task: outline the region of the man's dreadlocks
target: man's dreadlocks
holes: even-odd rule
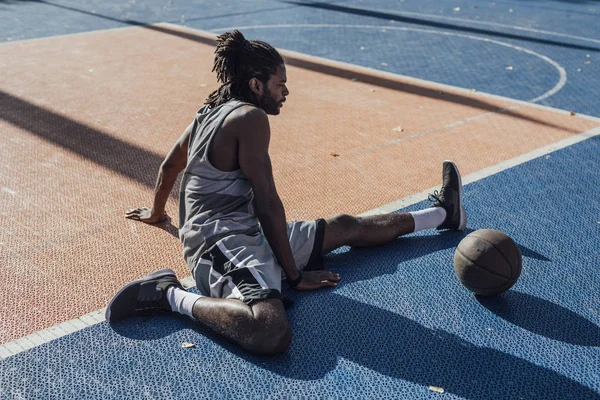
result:
[[[217,37],[217,47],[215,51],[213,70],[217,75],[217,79],[222,85],[210,95],[205,103],[214,108],[234,98],[249,102],[258,106],[258,98],[250,88],[249,81],[253,76],[265,84],[271,75],[275,73],[278,66],[284,63],[283,59],[274,47],[264,42],[256,40],[246,40],[241,32],[235,30],[231,32],[227,32]]]

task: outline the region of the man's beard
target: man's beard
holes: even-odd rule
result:
[[[263,95],[259,97],[259,104],[260,108],[264,110],[268,114],[272,115],[276,115],[280,113],[280,107],[279,109],[280,102],[275,100],[272,95],[268,88],[265,87],[265,90]]]

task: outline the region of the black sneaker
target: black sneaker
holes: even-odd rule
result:
[[[176,276],[174,271],[170,269],[162,269],[151,274],[145,277],[134,281],[124,286],[112,299],[107,307],[105,315],[107,321],[118,321],[129,317],[149,315],[154,313],[163,312],[171,312],[171,308],[166,297],[166,289],[171,286],[182,287]]]
[[[465,230],[467,223],[467,216],[462,203],[462,184],[460,174],[456,166],[452,161],[446,160],[443,164],[443,180],[440,192],[436,191],[429,195],[429,200],[434,202],[433,207],[442,207],[446,210],[447,216],[443,223],[436,228],[439,230],[447,229],[458,230]]]

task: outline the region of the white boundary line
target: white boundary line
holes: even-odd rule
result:
[[[290,50],[278,48],[278,51],[285,57],[286,55],[291,57],[348,70],[395,80],[402,80],[407,82],[435,88],[442,90],[452,91],[469,95],[475,97],[480,97],[499,100],[516,104],[523,105],[543,110],[550,111],[564,115],[569,115],[571,111],[521,100],[514,99],[502,96],[479,91],[474,92],[469,88],[464,88],[408,76],[400,74],[379,70],[369,67],[359,66],[352,64],[297,52]],[[217,34],[211,31],[206,31],[170,23],[159,23],[158,25],[170,26],[173,29],[186,31],[197,34],[204,37],[216,40]],[[600,117],[596,117],[577,113],[578,117],[596,122],[600,122]],[[388,29],[385,25],[381,29]],[[217,31],[223,28],[218,28]]]
[[[55,325],[0,345],[0,360],[4,359],[70,334],[105,321],[105,307],[79,317]],[[470,174],[462,178],[463,185],[474,182],[539,157],[569,146],[600,134],[600,127],[598,127],[555,143],[540,148],[533,151]],[[562,110],[549,107],[480,92],[471,93],[469,90],[377,70],[353,65],[285,50],[281,53],[329,65],[337,65],[347,69],[363,71],[375,75],[385,76],[396,79],[400,78],[417,83],[441,88],[451,91],[464,91],[470,95],[486,97],[506,101],[555,112],[565,115],[569,115],[569,111]],[[362,216],[382,214],[395,211],[426,199],[429,193],[438,188],[437,186],[360,214]],[[192,275],[180,280],[184,288],[188,289],[196,286]],[[201,32],[206,36],[215,37],[212,33],[171,24],[163,25],[172,25],[180,29]],[[579,117],[600,123],[600,118],[579,114]],[[81,33],[85,34],[98,32],[98,31]]]
[[[127,26],[86,31],[63,34],[48,36],[38,37],[26,39],[10,41],[0,42],[0,46],[9,45],[13,45],[21,43],[27,43],[31,42],[48,40],[67,37],[88,35],[96,33],[103,33],[113,31],[117,31],[126,29],[137,28],[143,27],[145,25],[131,25]]]
[[[0,360],[4,359],[70,334],[79,330],[90,327],[105,321],[105,307],[79,317],[14,340],[4,344],[0,345]],[[593,129],[513,158],[462,177],[463,185],[474,182],[493,175],[505,170],[580,142],[600,134],[600,126]],[[386,214],[422,201],[434,190],[440,188],[437,186],[358,215],[363,216]],[[187,289],[195,287],[195,281],[191,275],[180,280],[183,286]]]
[[[91,312],[77,318],[66,321],[0,345],[0,360],[4,359],[70,334],[105,321],[105,314],[106,308],[102,308]],[[185,289],[195,287],[195,281],[191,275],[180,280],[180,282]]]
[[[462,177],[463,186],[488,177],[508,169],[575,144],[595,136],[600,135],[600,127],[575,135],[560,141],[537,149],[530,152],[499,163],[490,167],[485,168]],[[426,199],[430,193],[439,188],[439,186],[435,186],[421,192],[368,211],[361,214],[358,216],[364,216],[384,214],[392,212],[420,202]]]
[[[272,25],[252,25],[237,27],[229,27],[212,29],[211,31],[224,31],[234,29],[244,30],[257,29],[272,29],[297,28],[301,29],[312,28],[321,28],[334,29],[338,28],[355,29],[367,29],[383,31],[402,31],[426,33],[447,36],[451,36],[470,39],[498,45],[529,54],[539,58],[548,63],[558,71],[559,77],[559,81],[548,91],[528,101],[533,103],[550,97],[559,91],[566,84],[567,78],[566,72],[562,66],[555,61],[544,55],[526,48],[482,36],[477,36],[440,30],[406,27],[370,25],[352,24],[276,24]]]
[[[460,22],[468,24],[484,25],[507,29],[517,30],[546,35],[563,37],[575,40],[586,41],[600,44],[600,40],[550,31],[542,30],[514,25],[503,24],[494,22],[463,18],[451,17],[447,16],[423,13],[405,11],[401,11],[385,9],[367,9],[355,6],[352,7],[364,11],[373,11],[383,13],[388,13],[393,15],[402,17],[407,16],[412,16],[425,17],[433,19],[452,21]],[[528,39],[527,37],[522,40]]]

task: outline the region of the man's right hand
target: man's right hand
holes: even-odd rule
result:
[[[340,275],[329,271],[306,271],[302,273],[302,279],[299,284],[294,288],[297,290],[304,290],[302,291],[314,290],[326,287],[335,287],[340,279]]]
[[[126,212],[125,217],[129,219],[137,220],[145,223],[152,224],[161,222],[167,220],[167,215],[165,211],[161,213],[153,213],[151,208],[146,207],[141,207],[139,208],[131,209]]]

